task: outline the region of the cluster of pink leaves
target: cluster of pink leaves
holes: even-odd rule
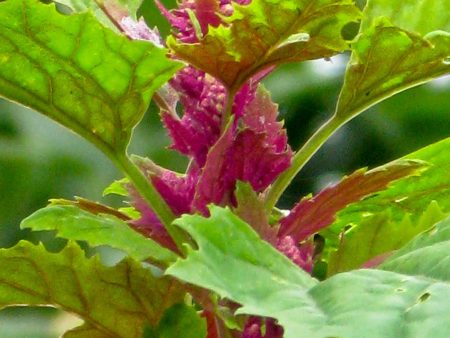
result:
[[[208,216],[208,204],[236,207],[237,202],[234,195],[237,181],[248,182],[257,193],[263,192],[291,163],[292,155],[282,123],[277,121],[279,108],[272,101],[267,91],[260,87],[259,82],[273,69],[267,69],[248,81],[235,96],[231,106],[232,121],[229,127],[224,119],[228,101],[228,90],[216,79],[202,71],[191,66],[187,66],[175,75],[168,85],[158,93],[165,104],[161,111],[161,119],[172,140],[171,148],[190,158],[190,163],[186,173],[182,175],[156,166],[150,162],[140,162],[141,168],[176,215],[198,212]],[[185,0],[180,3],[177,9],[169,11],[157,0],[157,5],[173,27],[176,38],[183,43],[197,43],[199,38],[191,19],[193,12],[204,35],[208,33],[208,27],[222,24],[221,16],[228,16],[232,14],[233,8],[231,0]],[[167,247],[176,250],[175,245],[163,226],[151,209],[134,189],[130,188],[133,204],[141,214],[140,218],[132,223],[137,229]],[[312,269],[313,246],[308,243],[300,247],[289,235],[275,240],[272,244],[299,266],[310,273]],[[121,20],[121,27],[130,38],[149,40],[158,45],[161,44],[158,34],[147,27],[143,20],[136,23],[125,17]],[[248,321],[243,334],[243,338],[276,338],[282,336],[282,329],[270,320],[266,320],[266,334],[261,334],[262,319],[252,318]],[[180,119],[177,113],[177,104],[183,108],[183,115]],[[240,0],[235,2],[245,6],[250,0]]]

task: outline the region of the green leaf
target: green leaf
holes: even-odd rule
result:
[[[347,119],[351,118],[375,104],[403,90],[426,82],[443,75],[450,73],[450,0],[369,0],[363,14],[359,37],[352,47],[353,51],[347,70],[337,109],[337,115]]]
[[[148,259],[162,263],[174,262],[177,256],[169,250],[162,247],[151,239],[145,237],[131,228],[126,222],[112,215],[104,214],[94,214],[71,205],[54,205],[39,210],[22,221],[21,228],[29,228],[35,231],[52,230],[56,230],[58,236],[64,238],[72,240],[82,240],[93,246],[107,245],[113,248],[121,250],[134,259],[140,261]]]
[[[205,338],[207,335],[207,329],[206,320],[199,317],[199,316],[194,308],[182,303],[174,305],[165,312],[163,318],[161,319],[157,328],[146,328],[143,338],[174,338],[178,337],[189,338]]]
[[[365,338],[431,337],[446,338],[450,333],[450,327],[447,320],[450,315],[450,284],[419,276],[408,276],[397,273],[377,270],[361,270],[337,275],[321,283],[317,283],[278,252],[259,239],[250,227],[227,209],[222,209],[212,206],[211,217],[207,219],[197,216],[184,216],[176,222],[189,233],[198,244],[198,250],[189,250],[187,258],[176,263],[166,272],[188,282],[213,290],[221,296],[243,305],[235,312],[274,318],[284,327],[284,338],[322,338],[326,337]],[[448,270],[447,266],[441,265],[440,271]]]
[[[230,17],[224,18],[224,24],[216,28],[210,27],[207,35],[198,44],[183,44],[178,42],[173,38],[169,38],[168,45],[179,57],[219,79],[230,88],[238,87],[253,75],[265,68],[282,63],[308,60],[331,56],[344,50],[348,49],[348,45],[341,35],[341,29],[347,24],[359,19],[359,11],[351,0],[323,0],[319,1],[305,0],[254,0],[248,5],[242,5],[234,4],[234,14]]]
[[[52,5],[44,5],[35,0],[9,0],[0,3],[0,95],[30,107],[44,114],[76,132],[96,145],[113,159],[117,154],[125,151],[135,125],[140,121],[154,91],[167,81],[180,67],[180,63],[167,59],[165,50],[143,41],[130,41],[126,37],[117,35],[101,25],[90,13],[77,14],[66,16],[58,13]]]
[[[277,300],[276,298],[288,293],[294,294],[312,286],[316,283],[309,275],[302,271],[287,258],[282,255],[269,244],[261,240],[253,229],[228,209],[210,206],[211,217],[207,219],[198,215],[184,215],[174,222],[188,232],[197,243],[199,247],[198,251],[189,250],[187,259],[178,261],[167,269],[166,273],[177,277],[189,282],[214,290],[223,296],[245,304],[248,299],[256,298]],[[269,285],[265,284],[266,279],[272,281]],[[241,276],[246,276],[243,281]]]
[[[183,296],[182,288],[174,281],[165,277],[157,278],[146,268],[134,261],[127,259],[113,267],[104,267],[96,256],[87,260],[83,251],[75,243],[71,243],[59,253],[48,253],[42,245],[36,246],[28,242],[21,241],[16,247],[0,250],[0,308],[19,304],[35,306],[52,305],[78,315],[86,321],[87,328],[96,332],[102,332],[104,337],[141,338],[145,324],[157,325],[165,309],[182,300]]]
[[[429,230],[417,236],[405,246],[399,250],[380,266],[381,269],[397,272],[408,275],[420,275],[446,282],[450,281],[449,259],[450,255],[450,217],[436,224]]]
[[[417,222],[413,221],[409,215],[405,215],[404,219],[400,222],[393,222],[389,211],[380,213],[361,221],[360,226],[345,232],[341,236],[338,249],[331,253],[328,265],[328,275],[332,275],[340,272],[352,270],[360,267],[365,263],[374,258],[385,253],[389,253],[402,247],[416,235],[428,229],[437,222],[445,218],[445,214],[440,209],[437,203],[433,201]]]
[[[421,160],[430,164],[430,168],[420,175],[401,179],[391,184],[387,189],[356,203],[351,204],[339,212],[334,223],[321,233],[327,238],[327,245],[336,246],[339,234],[347,227],[352,227],[352,232],[357,227],[369,224],[369,218],[389,211],[391,223],[400,225],[405,217],[409,217],[413,223],[417,222],[432,201],[436,201],[444,214],[450,213],[450,177],[449,173],[450,167],[450,137],[406,156],[405,159]]]

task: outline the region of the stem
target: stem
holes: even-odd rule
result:
[[[228,92],[226,104],[221,124],[221,136],[225,133],[229,126],[232,119],[232,110],[236,93],[237,89],[231,88]]]
[[[320,127],[295,155],[290,168],[280,175],[271,187],[266,196],[265,200],[265,204],[267,212],[271,212],[274,207],[283,193],[298,173],[318,150],[341,126],[345,124],[347,120],[337,116],[338,115],[333,115],[327,122]]]
[[[138,192],[145,200],[161,221],[169,234],[176,244],[180,252],[184,252],[184,248],[182,244],[187,242],[186,236],[175,226],[172,223],[175,218],[175,216],[170,208],[151,183],[130,159],[127,155],[115,155],[115,161],[118,166],[126,175],[134,185]]]

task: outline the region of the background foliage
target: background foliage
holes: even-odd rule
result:
[[[119,173],[103,155],[88,143],[42,116],[0,99],[0,247],[10,247],[23,238],[30,238],[31,234],[18,228],[19,222],[34,211],[46,205],[49,198],[56,197],[71,198],[75,195],[114,204],[120,201],[102,197],[102,190],[114,179],[120,178]],[[313,192],[360,167],[380,165],[448,136],[450,132],[450,95],[442,95],[450,90],[450,80],[445,78],[400,94],[378,105],[349,123],[324,146],[296,179],[281,201],[280,206],[289,207],[302,195]],[[264,82],[272,93],[274,101],[280,103],[280,110],[287,126],[290,143],[296,150],[332,112],[343,77],[347,55],[342,55],[327,61],[322,60],[281,67]],[[0,331],[3,337],[57,337],[60,318],[53,309],[23,309],[19,312],[13,308],[0,312]],[[155,109],[151,106],[134,137],[130,152],[147,155],[161,165],[180,171],[186,164],[177,154],[165,148],[169,142],[160,124]],[[152,27],[157,25],[163,34],[167,33],[168,26],[155,8],[152,0],[146,0],[140,11]],[[53,239],[51,234],[38,234],[49,247],[55,249],[61,246],[60,242]],[[174,1],[162,0],[169,7],[173,7]],[[47,327],[53,327],[53,332],[46,332]]]

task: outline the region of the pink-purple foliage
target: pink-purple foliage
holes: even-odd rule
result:
[[[237,181],[248,182],[256,192],[261,193],[285,170],[290,166],[292,154],[282,122],[277,121],[278,115],[278,106],[272,102],[269,94],[259,83],[272,69],[264,70],[244,84],[234,97],[233,102],[228,102],[228,92],[225,86],[212,76],[191,66],[187,66],[177,73],[160,95],[171,107],[161,107],[161,119],[172,141],[171,148],[190,158],[190,165],[185,175],[179,175],[167,170],[154,170],[142,168],[176,216],[197,212],[208,215],[208,204],[236,207],[235,189]],[[221,17],[231,15],[233,8],[230,0],[201,0],[197,1],[187,0],[180,3],[177,9],[169,11],[157,0],[157,5],[173,27],[176,39],[184,43],[195,43],[201,38],[191,20],[193,12],[204,36],[207,32],[209,26],[217,26],[222,23]],[[161,223],[147,204],[131,189],[133,206],[141,213],[141,217],[133,222],[134,226],[166,247],[176,250],[175,245]],[[312,267],[313,245],[308,243],[299,247],[290,236],[277,239],[276,248],[304,270],[311,272]],[[262,318],[251,318],[246,325],[243,336],[247,338],[275,338],[282,337],[282,329],[271,320],[265,320],[266,332],[263,336],[261,332]],[[156,39],[138,24],[136,25],[127,24],[128,34],[131,38],[144,38],[147,34],[152,42]],[[230,126],[224,119],[229,117],[226,113],[228,108],[231,116]],[[183,116],[178,117],[176,105],[182,108]],[[235,1],[243,6],[250,1]]]

